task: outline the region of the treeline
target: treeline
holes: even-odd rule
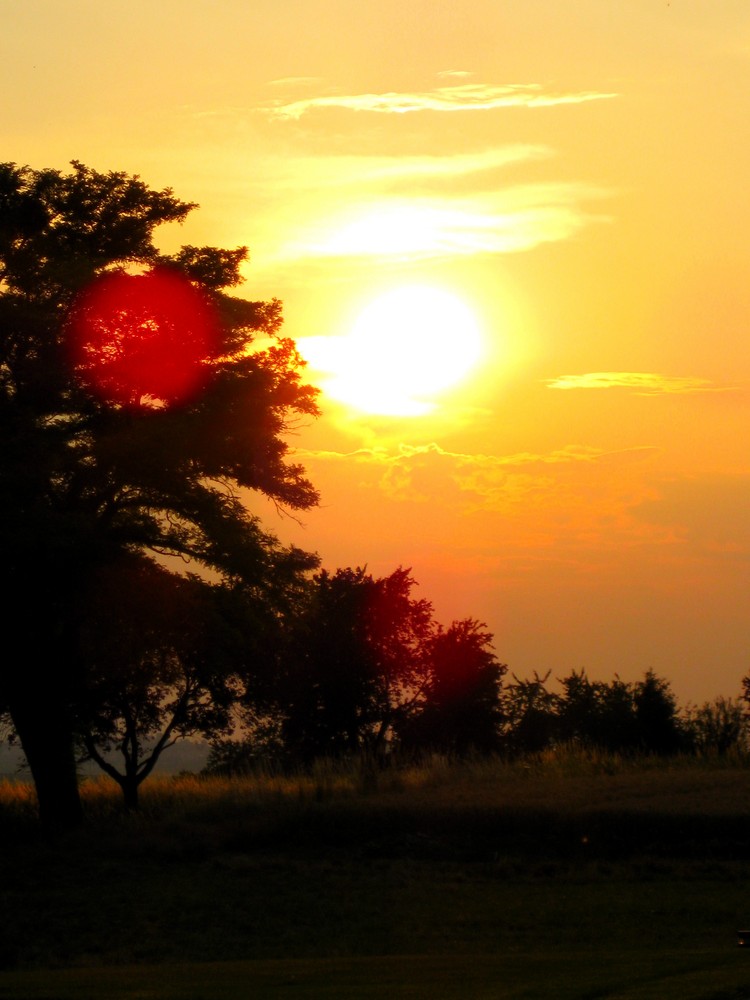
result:
[[[285,576],[276,568],[274,600],[241,582],[210,582],[197,576],[176,574],[144,555],[132,554],[96,574],[78,622],[79,665],[72,709],[78,761],[94,761],[121,786],[127,808],[137,808],[139,789],[166,749],[182,738],[201,737],[213,744],[208,766],[212,772],[238,773],[270,760],[281,766],[303,766],[317,759],[365,756],[370,760],[440,754],[523,756],[565,744],[623,754],[725,753],[747,748],[749,680],[744,680],[744,696],[681,709],[668,681],[648,670],[638,682],[591,680],[582,669],[561,677],[518,678],[495,656],[493,635],[472,617],[441,625],[429,601],[415,595],[417,584],[404,567],[378,578],[361,568]]]
[[[680,707],[669,682],[650,669],[636,682],[591,680],[583,669],[558,678],[549,673],[529,679],[518,678],[494,657],[493,636],[475,619],[456,620],[447,629],[434,622],[430,603],[411,599],[412,577],[403,568],[378,581],[359,569],[320,574],[313,582],[310,597],[275,677],[278,692],[270,702],[244,702],[241,727],[245,738],[214,740],[208,771],[237,774],[266,758],[297,765],[320,757],[391,754],[412,757],[433,753],[456,755],[495,754],[513,758],[564,746],[628,755],[722,754],[747,751],[750,732],[750,678],[743,679],[743,695]]]
[[[164,750],[183,737],[200,736],[215,743],[214,758],[273,756],[304,763],[322,756],[387,753],[396,746],[413,750],[429,748],[457,754],[495,751],[502,717],[501,694],[505,667],[495,659],[490,632],[472,618],[453,622],[447,629],[435,621],[431,602],[413,597],[415,582],[408,570],[400,568],[385,578],[375,578],[362,568],[305,575],[295,569],[287,579],[275,566],[276,591],[258,590],[241,581],[210,582],[195,575],[178,575],[143,555],[131,554],[97,573],[83,603],[78,624],[78,669],[71,711],[79,761],[91,760],[121,785],[127,807],[137,807],[139,786],[153,770]]]
[[[745,748],[748,729],[745,700],[719,698],[700,707],[681,709],[668,681],[649,670],[636,682],[591,680],[584,671],[519,679],[495,656],[493,634],[473,618],[439,624],[429,600],[416,596],[417,583],[404,567],[378,578],[360,567],[284,578],[277,567],[274,600],[241,582],[209,582],[197,576],[175,574],[143,555],[132,555],[96,575],[79,627],[80,668],[75,709],[75,737],[80,761],[93,760],[122,787],[126,807],[137,808],[139,788],[166,749],[182,738],[200,736],[212,744],[208,770],[227,774],[240,773],[262,762],[299,768],[321,758],[413,759],[431,754],[524,756],[562,745],[626,754],[724,753]]]
[[[582,669],[557,680],[559,691],[550,691],[551,673],[525,681],[517,678],[503,690],[502,702],[504,711],[503,738],[505,750],[512,754],[532,753],[560,745],[570,745],[622,754],[647,754],[666,755],[678,753],[717,755],[747,750],[750,719],[748,715],[747,678],[744,682],[745,697],[728,698],[719,696],[698,706],[690,705],[680,708],[668,681],[648,669],[641,680],[627,683],[616,676],[610,681],[592,681]]]

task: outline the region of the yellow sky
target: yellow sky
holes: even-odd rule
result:
[[[649,667],[671,680],[682,701],[736,693],[749,666],[750,462],[748,458],[750,170],[750,6],[746,0],[468,0],[387,0],[362,6],[347,0],[24,0],[0,0],[1,158],[59,168],[75,157],[98,169],[125,169],[202,206],[169,240],[251,248],[245,294],[284,300],[288,335],[343,343],[373,300],[407,284],[440,288],[473,312],[485,352],[479,365],[415,416],[367,414],[324,398],[325,416],[294,439],[323,500],[300,526],[255,503],[279,535],[320,553],[328,568],[366,563],[377,575],[407,564],[443,620],[470,615],[484,619],[495,634],[498,655],[517,675],[586,667],[593,677],[634,679]]]

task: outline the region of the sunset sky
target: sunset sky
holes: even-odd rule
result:
[[[243,295],[284,300],[285,329],[310,361],[309,378],[323,387],[323,416],[290,439],[323,499],[299,524],[256,498],[252,506],[283,539],[319,553],[326,567],[365,565],[377,576],[408,565],[442,622],[469,615],[485,621],[495,636],[497,656],[518,676],[585,668],[593,678],[636,680],[650,667],[671,681],[681,703],[737,694],[750,661],[750,8],[745,0],[391,0],[359,5],[348,0],[2,0],[0,159],[62,169],[75,158],[98,170],[124,170],[201,206],[182,227],[164,230],[165,249],[185,243],[251,247]]]

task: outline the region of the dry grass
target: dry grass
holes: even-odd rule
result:
[[[550,809],[560,813],[626,811],[686,814],[750,816],[750,758],[737,756],[722,758],[628,758],[609,754],[562,749],[519,761],[484,758],[456,761],[438,755],[416,764],[397,764],[383,767],[366,760],[319,761],[310,769],[287,773],[272,767],[260,767],[252,774],[231,778],[190,774],[151,777],[141,788],[141,818],[145,820],[189,820],[274,812],[291,813],[319,803],[363,803],[369,812],[374,800],[381,805],[456,809],[520,811]],[[103,776],[82,778],[81,794],[87,818],[95,822],[122,813],[121,789],[110,779]],[[36,796],[29,782],[0,781],[0,815],[12,823],[33,821],[36,814]]]

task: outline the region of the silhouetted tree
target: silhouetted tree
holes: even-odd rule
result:
[[[648,671],[643,680],[635,683],[625,683],[616,676],[612,682],[591,681],[583,670],[559,679],[562,689],[557,701],[557,739],[561,742],[568,742],[615,752],[643,752],[665,754],[676,752],[680,748],[681,738],[676,700],[667,681]]]
[[[571,742],[615,752],[632,752],[640,748],[641,736],[635,702],[636,689],[634,685],[624,682],[616,675],[612,681],[591,681],[583,670],[560,679],[562,690],[558,698],[558,715],[557,738],[560,742]]]
[[[399,568],[387,577],[375,579],[361,567],[317,574],[306,606],[294,630],[287,657],[285,690],[280,708],[285,717],[284,732],[287,744],[307,758],[366,750],[382,751],[393,727],[417,706],[426,682],[424,646],[433,629],[431,604],[410,597],[414,583],[409,570]]]
[[[599,687],[598,745],[611,752],[632,753],[643,748],[644,736],[638,715],[637,702],[638,685],[622,681],[616,674],[614,679],[608,683],[601,683]]]
[[[78,639],[86,611],[82,601],[93,572],[131,550],[176,554],[234,580],[265,581],[283,559],[241,501],[242,489],[259,490],[288,509],[306,509],[318,496],[298,465],[290,462],[282,436],[293,418],[316,413],[315,391],[301,383],[299,357],[292,342],[280,336],[281,304],[252,302],[228,294],[238,283],[246,251],[187,246],[171,256],[161,254],[153,242],[154,231],[163,224],[182,221],[194,206],[123,173],[99,173],[74,161],[71,173],[0,164],[0,424],[4,438],[0,466],[0,545],[7,596],[2,605],[2,624],[7,650],[0,678],[0,702],[6,703],[32,771],[43,821],[67,826],[80,820],[72,736],[83,671]],[[187,312],[143,306],[144,281],[152,274],[167,275],[160,287],[170,293],[178,275],[189,292]],[[185,397],[170,378],[150,378],[160,366],[178,365],[183,343],[199,393]],[[90,290],[107,290],[112,275],[118,275],[118,298],[105,319]],[[291,549],[282,556],[298,574],[315,565],[315,558]],[[196,315],[205,317],[212,336],[202,335]]]
[[[416,583],[408,570],[400,567],[388,576],[374,581],[373,593],[365,620],[368,643],[374,654],[371,724],[367,737],[367,746],[376,752],[381,752],[398,723],[420,709],[429,681],[429,664],[425,661],[430,655],[435,627],[431,602],[424,599],[415,599],[410,595]]]
[[[681,718],[681,722],[685,735],[687,748],[698,754],[724,756],[731,751],[739,751],[747,749],[748,733],[748,719],[742,698],[728,698],[720,696],[699,706],[688,707]]]
[[[492,650],[493,637],[481,622],[468,618],[454,622],[446,629],[438,626],[425,643],[424,658],[428,680],[419,713],[402,726],[400,732],[403,743],[414,749],[426,749],[461,755],[471,752],[486,753],[498,751],[502,718],[501,685],[507,666],[498,662]]]
[[[290,752],[284,738],[281,719],[276,715],[257,713],[245,711],[241,718],[241,736],[229,738],[220,737],[211,739],[210,749],[203,773],[229,777],[247,775],[260,765],[266,773],[270,770],[282,771],[289,765],[297,767],[300,759]]]
[[[197,734],[211,740],[232,731],[236,703],[245,691],[246,678],[266,669],[278,629],[276,592],[258,599],[241,586],[211,583],[194,576],[178,576],[141,555],[132,555],[96,573],[80,641],[85,681],[78,704],[80,740],[88,756],[121,786],[127,809],[138,808],[138,787],[153,770],[163,751],[180,739]],[[283,574],[280,570],[276,590],[283,590]]]
[[[649,753],[666,755],[678,752],[682,744],[682,739],[676,698],[668,681],[657,676],[652,670],[647,670],[643,680],[635,684],[634,701],[641,749]]]
[[[560,742],[584,745],[601,745],[603,729],[601,715],[601,696],[603,684],[589,679],[584,670],[572,672],[559,680],[561,691],[557,701],[557,738]]]
[[[542,678],[536,672],[531,680],[520,679],[513,674],[513,682],[504,686],[502,693],[503,734],[502,749],[511,754],[537,753],[551,745],[557,736],[557,713],[558,699],[546,686],[552,672],[548,671]]]

